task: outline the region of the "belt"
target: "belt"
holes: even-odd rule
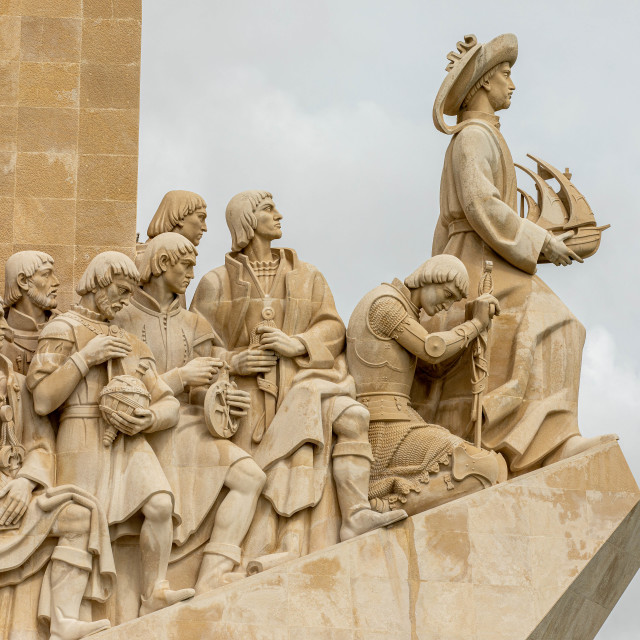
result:
[[[98,404],[81,404],[67,407],[62,412],[60,420],[64,420],[68,418],[98,418],[102,417]]]
[[[452,221],[448,226],[448,232],[449,238],[456,234],[470,232],[475,231],[466,219],[463,218]]]

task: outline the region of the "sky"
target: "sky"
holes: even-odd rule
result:
[[[224,219],[225,205],[234,194],[247,189],[270,190],[283,217],[283,245],[295,248],[301,259],[317,266],[327,278],[345,323],[360,297],[381,282],[404,277],[431,255],[432,234],[439,212],[439,180],[448,137],[434,130],[431,114],[434,98],[445,75],[446,55],[465,34],[474,33],[482,43],[506,31],[518,35],[520,54],[512,73],[516,88],[510,110],[500,112],[501,128],[516,162],[528,163],[527,152],[573,173],[573,182],[587,198],[599,224],[611,224],[595,257],[569,267],[541,266],[538,272],[587,328],[580,393],[580,428],[585,435],[616,432],[634,475],[640,479],[640,342],[635,336],[640,307],[637,261],[640,233],[637,205],[640,123],[635,113],[640,99],[640,58],[637,35],[640,24],[640,3],[631,1],[467,1],[440,3],[417,0],[232,1],[190,0],[147,0],[143,12],[138,227],[142,237],[165,191],[182,188],[200,193],[208,203],[208,232],[200,243],[196,279],[222,263],[231,243]],[[640,577],[636,577],[597,636],[597,640],[637,639]],[[534,193],[533,185],[523,177],[519,184]]]

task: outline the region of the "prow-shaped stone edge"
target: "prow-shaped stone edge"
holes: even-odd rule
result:
[[[640,567],[640,503],[637,503],[611,536],[603,545],[532,633],[526,640],[593,640],[608,616]]]
[[[617,443],[611,441],[575,457],[417,515],[390,528],[369,533],[99,634],[95,638],[129,640],[154,637],[159,640],[202,640],[218,638],[297,640],[326,638],[352,640],[438,640],[560,640],[593,638],[638,567],[640,492]],[[563,616],[572,617],[575,626],[560,627]]]

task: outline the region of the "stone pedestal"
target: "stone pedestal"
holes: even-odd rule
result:
[[[59,306],[64,311],[72,301],[76,283],[91,258],[104,249],[123,250],[133,257],[135,240],[138,144],[141,0],[0,0],[0,264],[13,252],[26,249],[41,249],[53,255],[60,280]],[[0,291],[4,290],[3,273],[0,273]]]
[[[127,640],[153,638],[158,640],[255,639],[302,640],[324,639],[341,640],[592,640],[640,565],[640,493],[617,443],[611,442],[585,454],[418,515],[389,529],[370,533],[97,635],[96,640]]]

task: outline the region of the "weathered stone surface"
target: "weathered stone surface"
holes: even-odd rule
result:
[[[39,249],[73,262],[76,256],[95,255],[95,246],[115,246],[129,255],[134,256],[138,142],[141,0],[96,1],[62,0],[24,0],[16,3],[3,3],[0,19],[0,190],[3,232],[2,258],[18,250],[24,245],[37,244]],[[115,210],[118,214],[110,222],[108,244],[103,233],[93,240],[87,236],[84,211],[101,207],[105,218]],[[73,299],[79,269],[71,268],[72,278],[61,283],[58,308],[66,309]]]
[[[285,638],[470,640],[587,640],[594,637],[640,564],[640,493],[617,443],[611,441],[581,455],[412,517],[390,529],[375,531],[102,633],[95,638],[114,640],[153,637],[161,640],[223,638]]]

